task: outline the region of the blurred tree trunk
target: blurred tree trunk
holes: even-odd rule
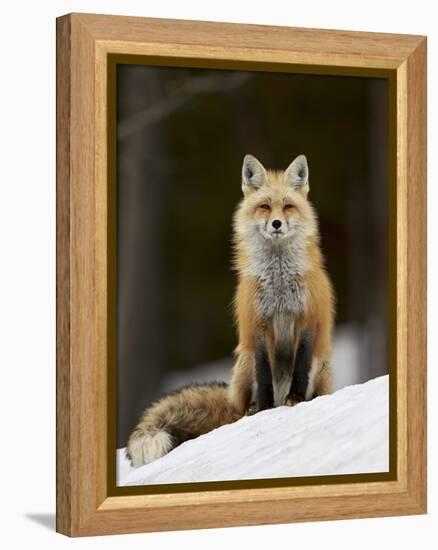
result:
[[[161,336],[164,320],[160,317],[162,288],[160,271],[161,267],[160,233],[163,181],[161,165],[161,153],[160,124],[118,139],[117,196],[117,375],[117,447],[123,447],[142,410],[156,394],[163,360],[163,340]],[[162,96],[161,82],[156,72],[147,70],[143,67],[122,66],[118,70],[123,73],[123,78],[119,77],[118,100],[118,120],[122,120],[128,110],[135,113],[160,100]]]

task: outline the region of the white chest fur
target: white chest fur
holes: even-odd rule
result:
[[[252,257],[250,272],[259,281],[260,289],[257,306],[261,316],[266,319],[284,315],[294,317],[304,311],[306,307],[306,290],[301,281],[301,276],[305,269],[304,252],[301,247],[293,246],[275,246],[269,245],[260,248]]]

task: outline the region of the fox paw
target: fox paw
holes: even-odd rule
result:
[[[291,394],[286,398],[285,403],[285,405],[288,406],[294,406],[298,404],[299,403],[304,401],[304,398],[296,394]]]

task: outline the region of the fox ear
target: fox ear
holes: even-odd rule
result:
[[[266,171],[262,164],[253,156],[248,154],[244,157],[242,169],[242,190],[244,194],[245,194],[259,188],[264,184],[266,177]]]
[[[309,171],[307,161],[305,155],[298,155],[293,161],[285,171],[285,181],[290,185],[296,190],[301,192],[307,196],[309,189]]]

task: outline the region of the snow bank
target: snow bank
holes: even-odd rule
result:
[[[147,465],[135,469],[130,466],[123,448],[117,451],[117,475],[118,485],[140,485],[282,477],[290,477],[377,472],[384,472],[389,470],[389,399],[388,376],[383,376],[362,384],[346,387],[329,396],[323,396],[293,407],[281,407],[261,412],[253,416],[243,418],[234,424],[223,426],[201,437],[184,443],[165,456]]]

